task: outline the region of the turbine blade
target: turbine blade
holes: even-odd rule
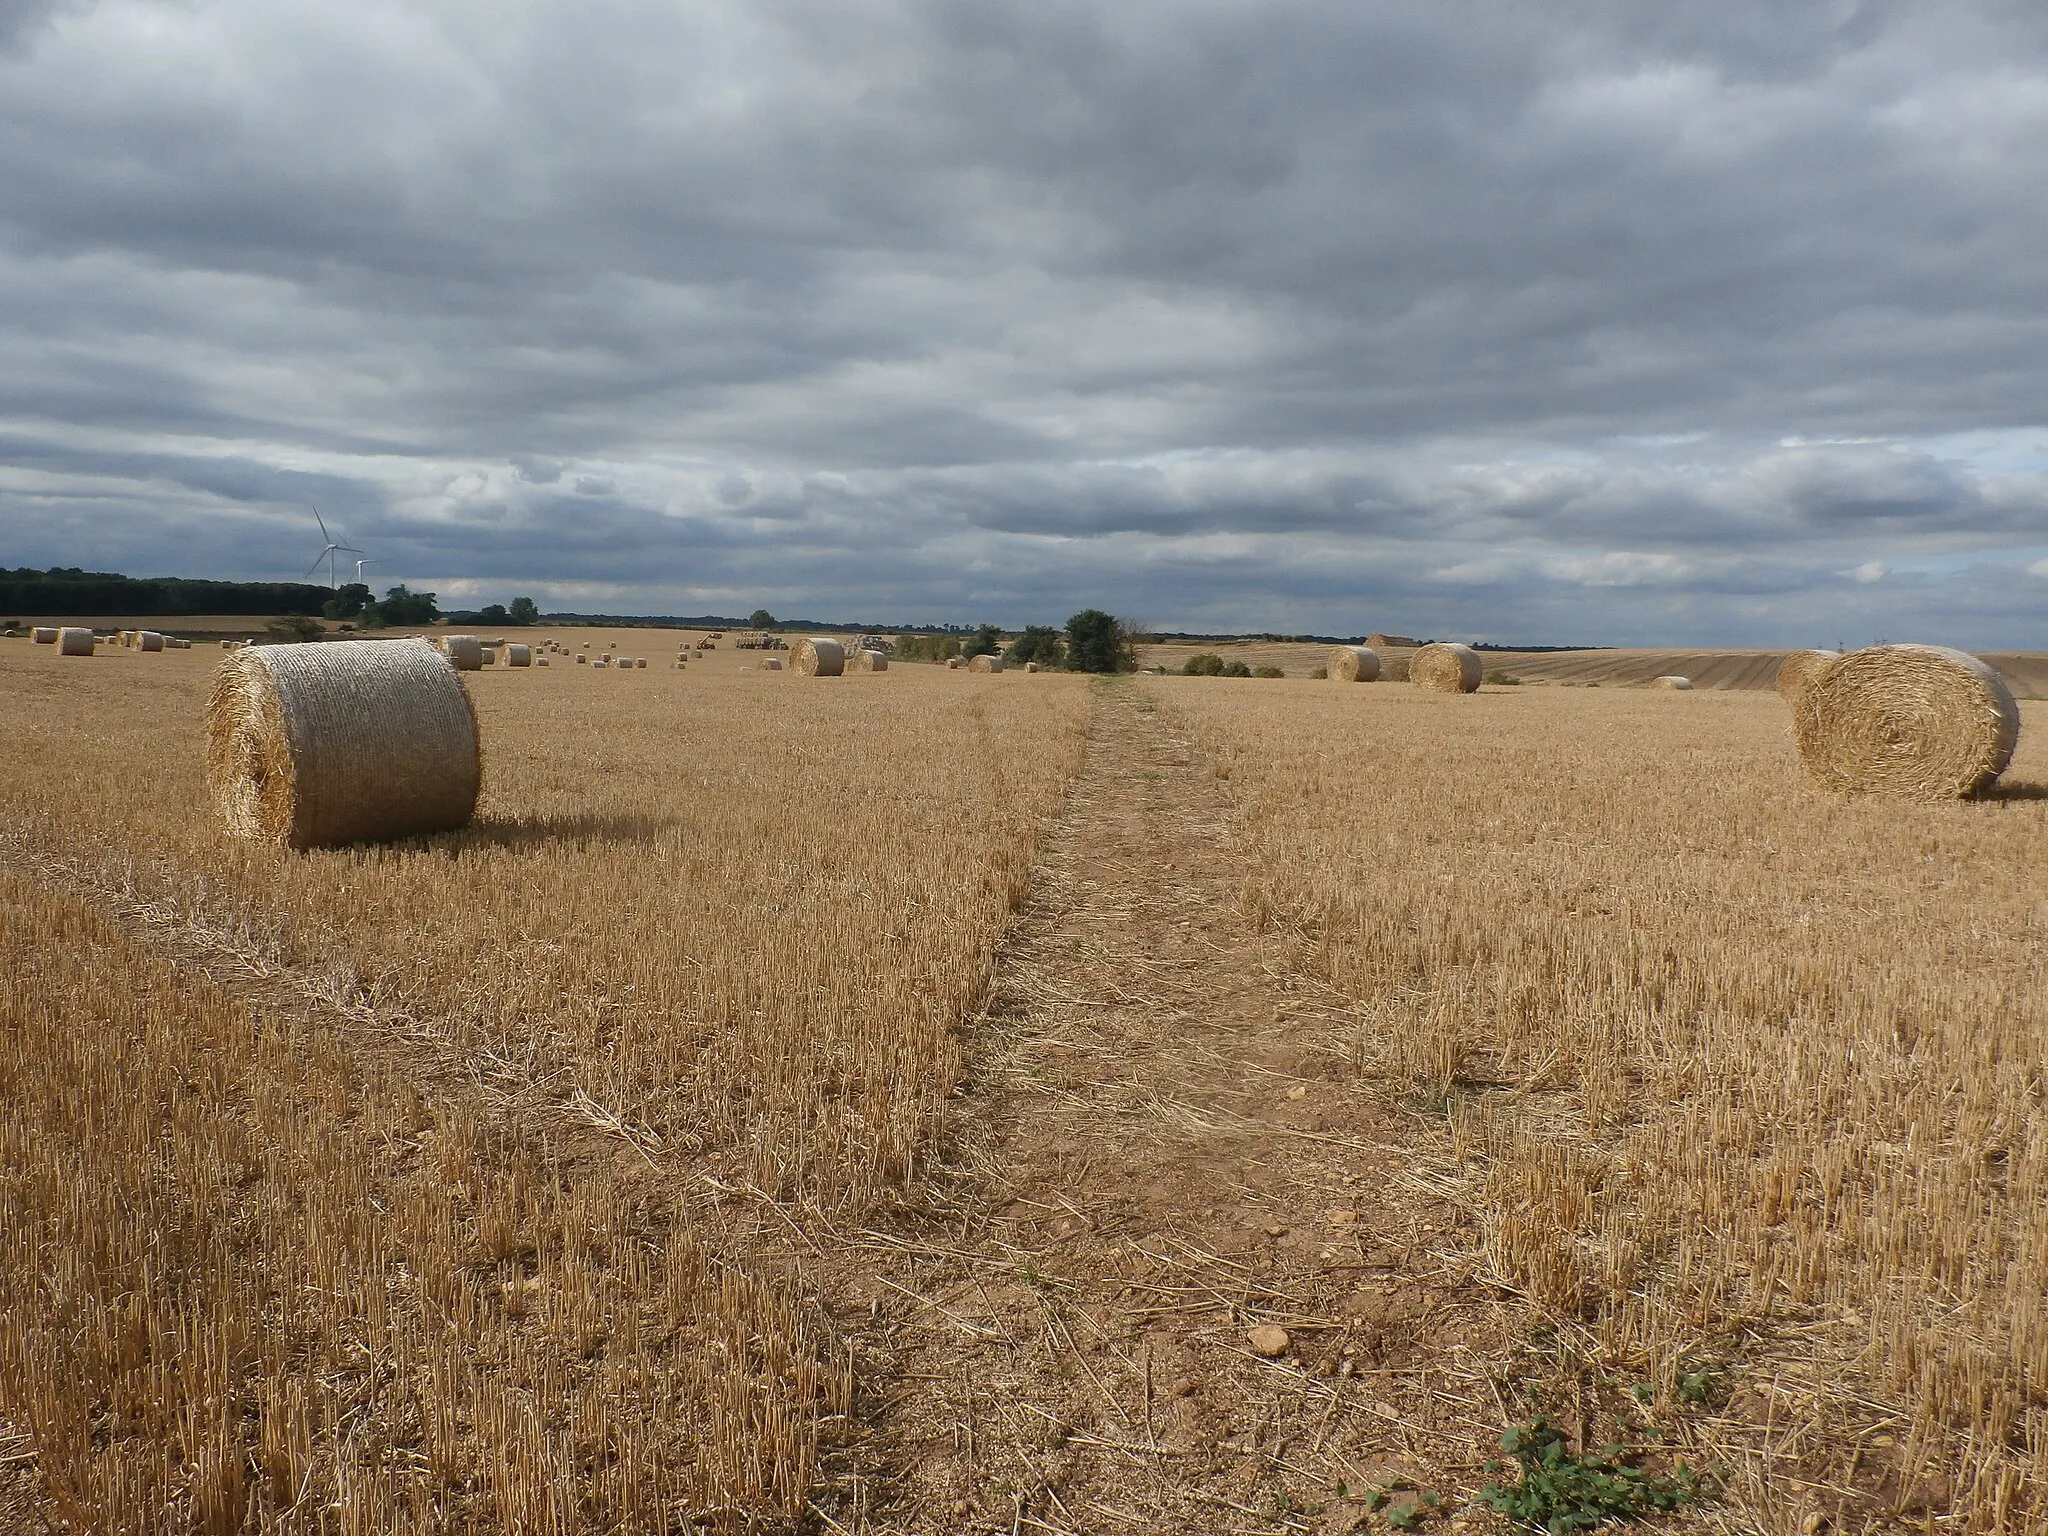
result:
[[[308,505],[314,512],[325,542],[331,545],[333,541],[331,535],[325,527],[324,520],[321,516],[316,505],[309,501]]]

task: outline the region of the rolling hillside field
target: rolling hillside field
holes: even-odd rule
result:
[[[1929,807],[1825,796],[1803,777],[1771,679],[1779,652],[1596,652],[1486,658],[1525,680],[1463,696],[1308,680],[1324,647],[1242,647],[1287,679],[980,674],[914,664],[827,680],[771,670],[727,641],[672,670],[692,632],[539,628],[506,637],[648,659],[647,669],[495,666],[463,675],[483,734],[484,795],[470,827],[395,844],[289,853],[225,837],[207,789],[201,712],[219,650],[77,656],[0,639],[0,718],[14,766],[0,793],[0,1530],[902,1533],[1516,1532],[1613,1498],[1661,1531],[2032,1533],[2048,1518],[2048,983],[2039,936],[2048,858],[2048,706],[2028,702],[2016,760],[1986,798]],[[1501,1437],[1556,1446],[1568,1472],[1534,1492]],[[1696,678],[1689,695],[1630,686],[1670,670]]]

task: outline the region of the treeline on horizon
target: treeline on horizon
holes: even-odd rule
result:
[[[384,603],[371,600],[368,587],[352,584],[338,590],[305,582],[243,582],[175,577],[139,578],[72,567],[0,569],[0,614],[19,618],[106,615],[258,615],[361,620],[369,607],[401,610],[379,615],[386,624],[422,624],[442,619],[431,594],[414,594],[397,587]],[[771,619],[767,627],[756,622],[768,615],[758,610],[751,617],[628,615],[533,611],[528,599],[526,615],[511,616],[500,605],[444,616],[462,622],[529,624],[539,622],[627,627],[744,628],[806,629],[973,638],[997,632],[992,625],[883,625]],[[1148,629],[1142,639],[1181,641],[1236,640],[1328,644],[1363,643],[1365,637],[1272,633],[1201,633]],[[1480,642],[1474,648],[1483,651],[1560,652],[1600,648],[1581,645],[1508,645]],[[932,646],[934,654],[975,654],[989,643],[984,637],[979,648]],[[1023,635],[1032,635],[1040,626],[1026,626]]]
[[[277,583],[221,581],[173,577],[136,578],[119,574],[58,567],[45,570],[0,568],[0,611],[10,616],[37,617],[80,615],[318,615],[334,594],[326,587],[303,582]]]

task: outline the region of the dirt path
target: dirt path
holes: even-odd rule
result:
[[[1514,1317],[1495,1292],[1469,1280],[1472,1236],[1409,1168],[1410,1117],[1373,1106],[1344,1057],[1342,1005],[1285,964],[1286,936],[1253,934],[1234,910],[1244,855],[1230,845],[1224,788],[1139,684],[1100,685],[1089,759],[1008,944],[966,1098],[961,1205],[950,1224],[864,1235],[867,1271],[843,1285],[872,1310],[859,1342],[893,1397],[867,1405],[876,1493],[825,1515],[843,1528],[909,1532],[1348,1531],[1454,1480],[1466,1485],[1511,1412],[1482,1362],[1499,1356]]]

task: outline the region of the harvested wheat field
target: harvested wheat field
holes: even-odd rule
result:
[[[1301,681],[1006,679],[928,665],[805,679],[728,652],[618,682],[576,666],[463,673],[483,742],[483,788],[469,826],[408,841],[297,853],[223,835],[207,792],[202,711],[221,653],[63,659],[27,640],[0,643],[0,697],[21,762],[63,761],[0,791],[0,1529],[279,1531],[1289,1532],[1510,1529],[1500,1435],[1546,1419],[1575,1455],[1613,1442],[1666,1530],[2027,1532],[2048,1521],[2048,1041],[2035,932],[2048,853],[2048,761],[2036,708],[1991,799],[1920,808],[1833,797],[1805,780],[1775,693],[1484,687],[1469,698]],[[656,650],[665,636],[567,629],[521,639]]]

